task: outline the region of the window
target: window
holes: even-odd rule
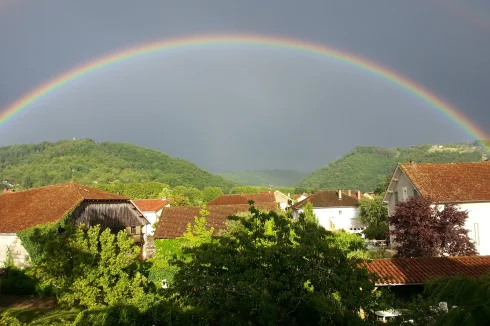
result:
[[[395,205],[398,204],[399,200],[398,196],[398,192],[394,192],[394,195]]]
[[[136,226],[131,226],[131,230],[130,233],[132,234],[136,234]]]
[[[479,230],[478,223],[474,223],[474,228],[473,233],[475,234],[473,234],[475,245],[479,245],[480,244],[479,237]]]
[[[403,201],[406,201],[408,198],[408,191],[407,187],[403,187],[402,190],[402,197]]]
[[[337,214],[342,215],[342,210],[339,210],[339,213]]]

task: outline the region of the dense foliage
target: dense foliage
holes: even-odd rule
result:
[[[192,259],[173,261],[180,268],[169,289],[178,299],[181,304],[202,308],[212,314],[212,324],[227,325],[316,325],[320,324],[351,325],[367,323],[359,318],[359,308],[372,308],[378,304],[372,291],[375,285],[370,281],[372,276],[364,269],[358,267],[359,260],[347,257],[343,251],[337,247],[331,233],[313,223],[308,223],[302,216],[297,222],[274,212],[264,213],[251,207],[252,216],[248,218],[229,217],[237,223],[232,232],[196,247],[184,249],[184,254],[189,254]]]
[[[13,145],[0,147],[0,179],[9,181],[23,188],[29,188],[74,181],[84,184],[91,185],[96,182],[104,184],[115,183],[129,183],[158,182],[167,184],[172,187],[179,186],[193,187],[201,189],[207,186],[224,188],[225,192],[237,184],[220,176],[214,175],[185,160],[174,158],[162,152],[127,143],[121,143],[107,142],[97,143],[90,139],[66,140],[53,143],[47,142],[36,144]]]
[[[397,244],[397,256],[406,258],[419,257],[460,256],[476,255],[475,245],[468,236],[468,231],[465,227],[465,222],[468,217],[467,211],[459,211],[457,206],[452,204],[445,204],[443,209],[439,209],[438,205],[434,205],[427,199],[421,196],[409,198],[407,201],[398,203],[395,209],[393,216],[389,217],[389,223],[394,227],[390,232]]]
[[[362,198],[359,202],[359,218],[367,227],[363,232],[367,239],[384,240],[388,238],[388,234],[389,230],[387,219],[388,215],[387,205],[383,201],[383,197],[377,194],[373,199],[367,198]]]
[[[268,187],[292,187],[308,175],[308,173],[291,170],[255,170],[253,171],[239,171],[218,173],[222,176],[228,179],[244,185]]]
[[[391,172],[397,163],[403,163],[412,160],[419,163],[428,162],[459,162],[482,161],[482,149],[474,144],[454,144],[447,145],[442,148],[434,148],[430,145],[415,146],[408,148],[394,148],[390,149],[377,147],[365,147],[359,146],[338,160],[334,161],[315,171],[300,182],[297,186],[320,189],[358,189],[364,192],[373,191],[384,179],[387,173]]]
[[[95,226],[86,231],[79,227],[66,223],[56,235],[51,232],[54,228],[51,223],[46,226],[46,232],[36,232],[43,227],[38,225],[32,232],[24,232],[21,237],[22,241],[39,241],[39,246],[25,245],[35,264],[31,271],[33,276],[44,286],[49,287],[57,297],[59,303],[68,306],[78,306],[90,308],[120,304],[131,304],[141,308],[149,299],[149,287],[137,261],[140,250],[125,231],[120,231],[116,236],[108,229],[102,231],[99,226]]]

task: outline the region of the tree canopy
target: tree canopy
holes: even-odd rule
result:
[[[354,325],[363,323],[359,316],[359,308],[371,308],[377,304],[373,293],[374,285],[370,280],[374,277],[358,265],[360,261],[355,258],[348,258],[344,252],[336,246],[331,233],[302,217],[297,221],[293,221],[287,217],[273,212],[260,212],[252,206],[250,210],[252,216],[245,218],[237,216],[229,218],[238,224],[232,230],[210,242],[191,248],[185,248],[184,252],[193,258],[189,261],[176,260],[172,262],[180,267],[175,276],[173,284],[169,288],[182,304],[199,307],[211,313],[214,324],[227,325],[242,325],[249,324],[264,325],[279,324],[286,325],[321,324]]]

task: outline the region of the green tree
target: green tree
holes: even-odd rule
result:
[[[297,221],[293,221],[288,217],[272,212],[267,213],[258,211],[252,205],[250,218],[230,217],[233,221],[241,225],[225,235],[217,237],[215,241],[183,250],[191,257],[190,261],[175,260],[173,263],[180,267],[170,288],[172,294],[177,296],[180,304],[194,306],[205,310],[214,316],[212,324],[229,325],[298,325],[328,324],[343,325],[359,325],[369,322],[359,319],[359,308],[374,309],[378,304],[373,293],[375,276],[358,266],[361,261],[355,258],[348,259],[343,251],[336,247],[334,241],[330,240],[331,233],[301,217]]]
[[[206,203],[207,203],[220,196],[224,194],[223,190],[221,188],[217,187],[205,187],[202,192],[203,201]]]
[[[319,223],[318,219],[315,214],[314,211],[312,203],[308,201],[303,210],[304,217],[307,222],[313,223],[317,225],[319,225]]]
[[[90,308],[101,306],[109,306],[119,304],[129,304],[144,308],[143,305],[151,301],[150,288],[145,277],[138,269],[139,248],[124,230],[115,235],[108,228],[101,232],[100,226],[95,226],[86,231],[82,228],[68,225],[61,234],[50,239],[39,239],[43,245],[36,254],[40,257],[32,269],[33,273],[43,286],[48,286],[54,290],[60,304],[68,306],[80,306]]]
[[[387,222],[388,214],[387,205],[383,202],[383,198],[381,195],[377,195],[372,199],[368,198],[364,198],[359,201],[359,217],[363,224],[364,224],[368,227],[364,232],[365,236],[369,239],[377,239],[379,240],[388,238],[389,227]]]
[[[439,277],[428,280],[424,285],[424,293],[412,302],[408,304],[409,313],[405,315],[405,320],[413,320],[414,325],[426,326],[487,325],[490,318],[490,304],[489,300],[490,282],[490,272],[478,278],[468,278],[463,276],[447,277]],[[445,303],[446,309],[439,303]]]

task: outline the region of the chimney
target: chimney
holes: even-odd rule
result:
[[[3,193],[8,193],[9,192],[7,188],[4,188]]]
[[[357,199],[360,200],[361,198],[361,194],[360,190],[357,190]]]
[[[338,191],[338,199],[341,200],[342,198],[342,193],[340,188]]]
[[[168,197],[164,196],[163,195],[162,200],[166,200],[167,198]]]
[[[410,165],[413,165],[414,163],[414,161],[412,160],[410,160]]]
[[[351,196],[351,190],[348,190],[348,196]]]

